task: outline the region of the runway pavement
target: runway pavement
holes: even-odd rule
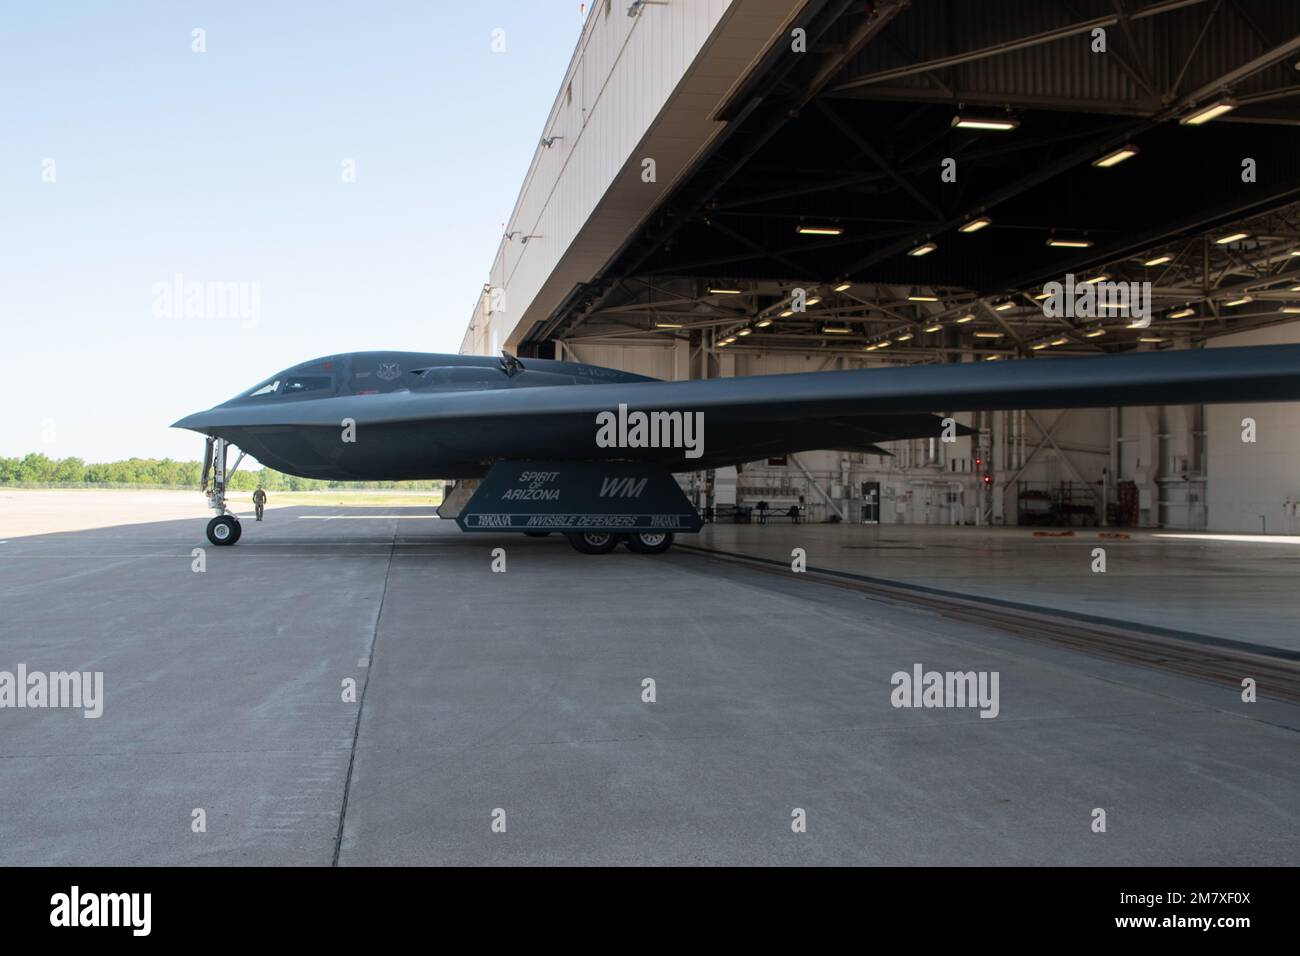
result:
[[[1294,864],[1300,861],[1300,707],[1266,700],[1244,704],[1236,691],[1047,645],[800,579],[731,566],[696,554],[580,556],[558,537],[468,536],[418,510],[278,508],[231,549],[208,546],[201,517],[17,538],[0,543],[0,670],[103,672],[103,716],[52,708],[0,708],[0,864]],[[893,707],[891,676],[922,670],[998,673],[998,716],[985,719],[977,708]]]

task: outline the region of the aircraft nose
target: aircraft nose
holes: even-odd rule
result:
[[[188,429],[198,431],[203,431],[211,424],[213,416],[210,411],[193,413],[173,423],[170,427]]]

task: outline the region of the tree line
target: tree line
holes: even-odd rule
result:
[[[21,486],[65,485],[70,486],[143,486],[198,489],[203,464],[198,461],[178,461],[170,459],[136,458],[113,462],[88,464],[76,457],[53,459],[41,453],[32,453],[20,458],[0,457],[0,485]],[[359,482],[331,481],[292,476],[264,467],[259,470],[239,470],[230,478],[229,489],[237,491],[250,491],[260,485],[268,491],[307,491],[337,488],[368,489],[441,490],[444,483],[440,480]]]

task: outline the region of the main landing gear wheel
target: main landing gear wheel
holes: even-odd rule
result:
[[[659,554],[665,552],[672,546],[674,539],[674,534],[666,532],[636,532],[627,536],[624,542],[630,551],[640,554]]]
[[[606,554],[614,550],[619,542],[621,535],[610,532],[582,532],[580,533],[567,533],[566,536],[573,548],[581,553],[593,555]]]
[[[234,545],[240,538],[242,531],[240,523],[233,515],[223,515],[214,518],[208,523],[206,531],[208,539],[213,545],[222,546]]]

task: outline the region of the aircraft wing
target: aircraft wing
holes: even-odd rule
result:
[[[175,425],[228,439],[263,462],[295,474],[345,478],[447,476],[473,471],[477,463],[501,458],[588,459],[596,452],[597,414],[619,410],[703,413],[708,436],[703,457],[685,457],[682,449],[644,449],[621,456],[662,461],[675,470],[694,470],[816,448],[877,452],[882,441],[940,436],[941,420],[936,414],[983,410],[1300,401],[1300,344],[1140,353],[1113,356],[912,366],[686,381],[420,391],[217,407],[185,418]],[[336,437],[344,415],[373,438],[362,445],[342,445]]]

